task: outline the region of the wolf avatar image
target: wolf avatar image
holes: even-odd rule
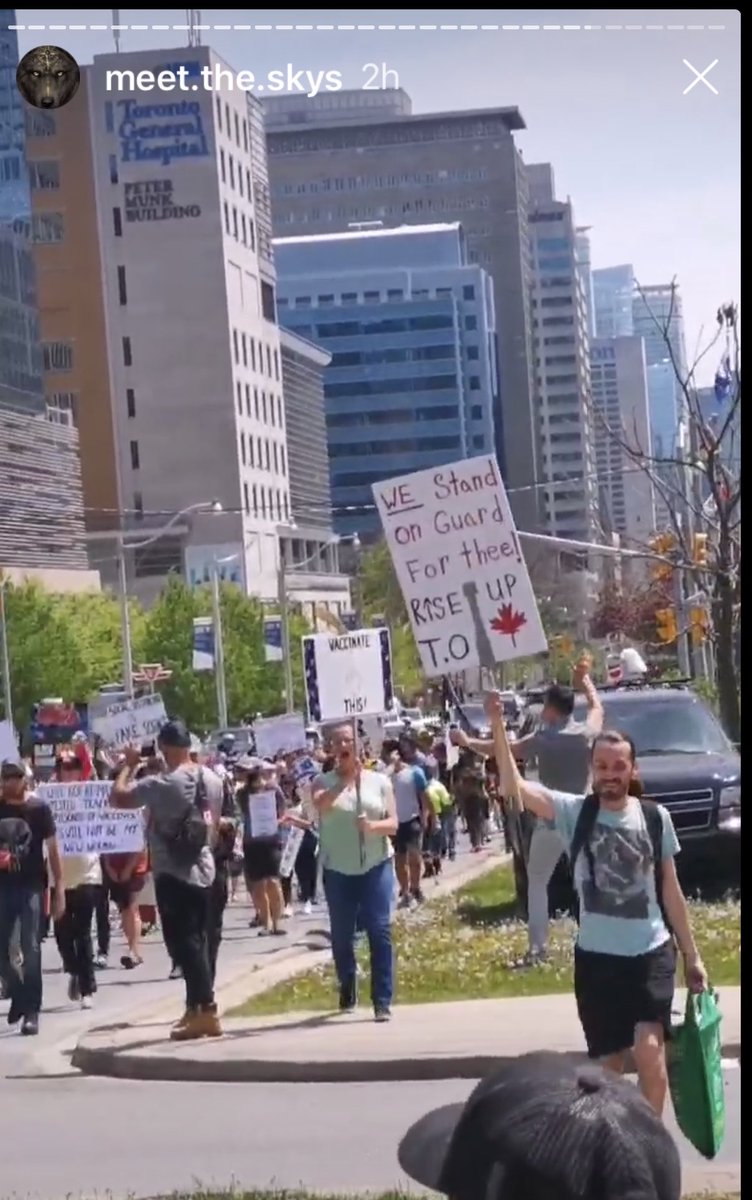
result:
[[[16,75],[17,85],[21,95],[32,107],[45,110],[53,110],[65,106],[75,96],[80,84],[80,69],[73,57],[62,48],[48,45],[35,48],[25,53],[18,66]]]

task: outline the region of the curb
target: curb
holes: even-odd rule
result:
[[[517,1061],[518,1054],[434,1057],[429,1059],[396,1058],[384,1060],[340,1060],[325,1062],[232,1059],[211,1062],[192,1059],[176,1059],[159,1056],[132,1054],[108,1047],[87,1047],[85,1037],[77,1046],[72,1059],[72,1065],[87,1075],[150,1081],[222,1083],[354,1083],[421,1082],[451,1079],[477,1079]],[[741,1044],[723,1045],[724,1058],[741,1058]],[[576,1062],[583,1063],[588,1059],[582,1051],[570,1051],[565,1056]]]
[[[217,1003],[221,1014],[226,1015],[227,1011],[250,997],[258,995],[287,980],[330,961],[331,951],[328,943],[322,947],[309,945],[313,939],[329,939],[328,930],[307,930],[290,946],[280,950],[273,961],[260,967],[244,968],[233,978],[217,989]],[[129,1021],[107,1026],[95,1026],[79,1039],[68,1061],[71,1066],[85,1074],[125,1078],[168,1079],[165,1075],[146,1074],[142,1075],[122,1074],[119,1069],[124,1062],[119,1051],[86,1047],[87,1038],[110,1029],[120,1030],[174,1019],[183,1010],[180,1001],[166,1000],[158,1004],[145,1005],[134,1012]],[[427,903],[446,898],[470,883],[511,861],[511,854],[494,848],[433,888]],[[156,1060],[144,1057],[141,1061],[153,1071]]]

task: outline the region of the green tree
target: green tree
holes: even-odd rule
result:
[[[383,615],[391,634],[394,684],[409,697],[417,695],[425,686],[425,678],[402,594],[386,542],[382,539],[362,554],[359,583],[364,619],[369,620],[378,615]]]

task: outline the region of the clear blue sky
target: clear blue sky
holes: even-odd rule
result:
[[[365,63],[384,63],[395,72],[418,112],[498,105],[518,105],[528,128],[516,136],[525,160],[554,163],[558,194],[572,197],[578,223],[590,226],[595,267],[631,261],[639,282],[652,285],[678,278],[684,299],[689,355],[693,354],[702,330],[712,331],[717,304],[740,295],[740,16],[737,10],[502,10],[498,9],[390,10],[204,10],[201,17],[205,25],[414,25],[440,22],[445,25],[603,26],[599,29],[419,30],[204,31],[200,36],[237,70],[250,69],[258,76],[272,69],[338,70],[348,87],[362,86]],[[21,52],[43,42],[56,42],[84,63],[113,49],[112,10],[18,10],[18,24],[54,27],[18,33]],[[122,50],[186,45],[185,32],[153,29],[121,32]],[[123,25],[185,26],[185,9],[118,10]],[[720,94],[715,96],[702,82],[682,94],[695,77],[681,60],[688,59],[700,73],[716,58],[720,61],[707,77]],[[63,26],[108,26],[103,30],[54,29]],[[716,363],[709,362],[699,381],[708,382]]]

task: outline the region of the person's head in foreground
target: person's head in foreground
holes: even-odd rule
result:
[[[591,751],[591,762],[593,790],[602,804],[618,808],[623,806],[630,795],[640,797],[642,793],[642,786],[637,770],[635,744],[628,735],[614,730],[604,730],[594,738]]]
[[[416,1182],[454,1200],[681,1200],[680,1154],[663,1123],[633,1084],[595,1065],[578,1065],[562,1055],[544,1052],[525,1055],[481,1081],[466,1102],[433,1110],[411,1127],[400,1144],[398,1156],[402,1170]]]
[[[172,720],[163,724],[159,731],[157,742],[157,750],[163,757],[169,770],[173,770],[190,762],[192,743],[190,734],[184,723],[179,720]]]

